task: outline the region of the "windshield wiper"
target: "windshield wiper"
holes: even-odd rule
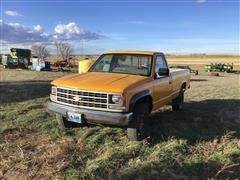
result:
[[[132,75],[136,75],[143,76],[148,76],[146,75],[134,73],[129,73],[122,71],[111,71],[114,73],[119,73]]]

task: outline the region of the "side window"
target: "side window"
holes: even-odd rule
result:
[[[157,58],[155,68],[155,72],[159,72],[157,71],[161,68],[163,69],[167,68],[167,66],[166,62],[163,58],[162,56],[157,56]]]

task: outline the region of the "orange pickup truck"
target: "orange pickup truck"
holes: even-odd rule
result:
[[[163,53],[147,51],[113,51],[102,54],[89,69],[87,73],[69,75],[55,80],[51,82],[52,86],[50,100],[47,105],[48,109],[56,113],[56,118],[59,124],[64,128],[70,128],[77,125],[86,123],[99,124],[107,124],[119,126],[127,126],[127,135],[130,140],[140,140],[144,138],[146,134],[146,127],[148,115],[152,112],[167,104],[172,103],[172,110],[179,110],[183,108],[184,93],[190,86],[190,74],[189,70],[183,69],[169,69],[166,59]]]

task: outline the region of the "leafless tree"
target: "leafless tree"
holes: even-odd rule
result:
[[[60,41],[61,42],[55,42],[55,46],[56,46],[57,53],[61,58],[62,60],[66,60],[68,64],[70,70],[70,55],[72,54],[73,50],[72,46],[68,43],[64,43]]]
[[[50,56],[50,52],[49,51],[46,47],[46,45],[40,44],[34,44],[34,46],[33,44],[31,48],[32,54],[37,55],[40,61],[45,61],[48,56]]]

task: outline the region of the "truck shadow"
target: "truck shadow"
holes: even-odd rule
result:
[[[3,103],[9,103],[18,102],[35,99],[36,98],[45,97],[49,96],[50,92],[50,81],[48,80],[40,80],[42,81],[36,80],[38,81],[18,81],[0,82],[0,102]]]
[[[238,179],[240,172],[239,165],[235,163],[235,166],[229,168],[228,171],[222,171],[220,174],[219,171],[223,166],[221,163],[213,161],[207,162],[201,161],[203,162],[198,162],[190,164],[182,164],[172,163],[172,165],[168,165],[168,169],[165,173],[166,166],[161,160],[157,161],[157,159],[153,164],[149,164],[135,168],[130,168],[120,174],[118,179],[149,179],[153,180],[164,179],[169,179],[173,180],[180,179],[194,179],[198,180],[207,179]],[[175,159],[171,157],[168,158],[172,158],[172,161],[176,160]],[[164,173],[161,172],[161,170],[164,171]],[[153,172],[155,173],[150,173]]]
[[[150,142],[154,144],[158,142],[171,137],[182,138],[188,140],[189,143],[194,143],[200,140],[210,140],[223,135],[227,132],[231,131],[235,131],[234,137],[240,137],[240,100],[234,99],[212,99],[198,102],[194,101],[190,102],[186,102],[184,106],[184,110],[173,112],[170,107],[166,110],[160,110],[160,112],[153,113],[149,118],[149,131]]]

